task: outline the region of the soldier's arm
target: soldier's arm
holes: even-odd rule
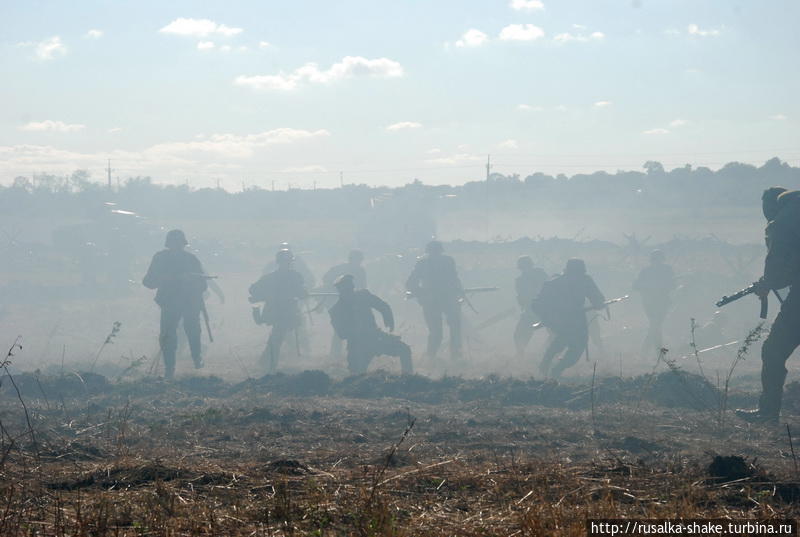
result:
[[[586,296],[594,308],[599,309],[604,308],[605,297],[599,289],[594,281],[590,276],[586,276]]]
[[[145,287],[149,289],[156,289],[162,285],[163,281],[163,265],[161,256],[157,253],[152,259],[146,275],[144,277],[142,282]]]
[[[764,274],[760,286],[765,291],[782,289],[791,285],[796,277],[795,271],[800,264],[800,252],[796,251],[793,238],[788,231],[775,226],[773,221],[769,227],[775,227],[769,231],[769,249],[765,261]]]
[[[411,273],[406,282],[406,290],[416,295],[420,289],[421,265],[421,261],[418,261]]]
[[[393,313],[390,306],[384,301],[378,297],[370,293],[369,296],[369,305],[380,313],[383,319],[383,322],[390,332],[394,330],[394,320]]]
[[[449,261],[451,275],[457,290],[462,295],[464,294],[462,282],[461,281],[456,267],[455,260],[450,256]]]

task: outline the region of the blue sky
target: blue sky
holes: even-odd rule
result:
[[[246,185],[336,186],[342,170],[345,182],[396,185],[418,178],[427,183],[459,183],[482,178],[487,153],[500,173],[577,173],[598,170],[639,169],[645,160],[716,167],[731,160],[759,163],[776,155],[796,165],[800,159],[800,71],[798,67],[800,3],[795,0],[736,1],[732,0],[553,0],[255,1],[84,1],[0,2],[0,182],[39,172],[66,174],[80,167],[101,181],[109,157],[116,176],[149,175],[159,182],[236,188]]]

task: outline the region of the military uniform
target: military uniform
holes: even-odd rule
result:
[[[533,303],[533,309],[540,317],[544,325],[552,331],[553,338],[544,355],[540,368],[543,375],[558,378],[566,369],[575,365],[588,345],[588,328],[585,309],[587,299],[593,307],[599,309],[604,306],[605,298],[591,277],[586,274],[583,262],[579,260],[570,260],[564,273],[546,282]],[[561,352],[565,353],[557,364],[551,367],[553,359]]]
[[[367,289],[367,277],[366,272],[362,264],[363,260],[363,253],[358,250],[352,250],[348,257],[348,262],[336,265],[327,271],[322,278],[323,291],[330,291],[334,289],[335,282],[341,277],[348,274],[353,277],[354,283],[356,289]],[[342,353],[342,339],[334,332],[331,338],[330,349],[329,355],[333,358],[339,358]]]
[[[203,307],[203,294],[207,287],[202,265],[196,257],[182,248],[187,244],[184,234],[178,230],[168,232],[166,244],[167,249],[155,253],[142,284],[149,289],[157,289],[155,300],[161,310],[159,342],[165,365],[165,376],[170,379],[174,376],[177,345],[177,327],[182,319],[195,367],[202,367],[200,314]]]
[[[462,345],[461,332],[461,298],[465,295],[453,258],[443,254],[442,244],[435,241],[427,246],[427,254],[418,260],[406,283],[406,288],[420,303],[428,330],[427,355],[432,358],[436,357],[443,338],[443,317],[447,321],[450,339],[450,351],[452,359],[460,357]]]
[[[347,358],[349,371],[353,374],[365,373],[373,357],[382,355],[400,357],[401,373],[410,375],[413,371],[410,347],[401,341],[400,337],[380,330],[374,320],[373,309],[381,314],[385,326],[390,330],[394,330],[394,320],[391,308],[387,303],[365,289],[355,290],[352,276],[346,275],[337,280],[337,288],[341,294],[338,300],[329,310],[332,324],[337,335],[347,342]]]
[[[522,271],[515,281],[516,298],[521,310],[520,316],[514,331],[514,341],[517,355],[521,357],[534,332],[533,324],[537,321],[537,317],[532,308],[532,302],[540,291],[543,284],[547,281],[548,277],[544,270],[534,266],[529,256],[523,256],[518,261],[518,268]]]
[[[659,251],[655,251],[651,256],[651,264],[641,270],[633,283],[633,288],[640,293],[644,310],[649,322],[648,332],[643,344],[643,349],[649,347],[658,350],[663,346],[662,337],[662,327],[671,306],[671,294],[675,287],[675,279],[672,267],[664,262],[663,254]]]
[[[800,290],[795,288],[800,281],[800,191],[788,191],[778,196],[777,213],[767,226],[766,235],[768,249],[763,276],[759,283],[760,293],[765,294],[771,290],[779,290],[787,287],[791,288],[762,346],[762,370],[761,374],[762,388],[758,411],[751,413],[751,417],[768,421],[777,421],[782,404],[783,388],[787,374],[786,361],[793,352],[800,344]],[[746,418],[747,412],[739,413]]]
[[[265,302],[264,306],[257,314],[257,322],[273,326],[266,346],[261,356],[262,364],[266,366],[267,372],[272,373],[276,372],[279,355],[284,339],[289,332],[298,328],[302,319],[299,307],[298,301],[307,295],[302,275],[291,267],[291,253],[287,251],[280,251],[277,257],[286,256],[286,261],[279,259],[278,269],[263,276],[249,288],[251,302]]]

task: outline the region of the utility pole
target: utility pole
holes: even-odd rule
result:
[[[340,184],[340,188],[343,188],[344,185],[343,180],[343,172],[341,171],[339,172]]]
[[[486,237],[487,243],[490,239],[490,202],[489,198],[490,192],[490,182],[491,164],[490,155],[487,155],[486,170],[486,193],[485,197],[486,203],[485,209]]]
[[[112,172],[110,159],[108,159],[108,166],[106,170],[107,174],[107,181],[109,193],[112,189],[112,181],[111,174]]]

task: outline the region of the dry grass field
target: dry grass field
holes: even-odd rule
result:
[[[799,516],[800,478],[792,433],[800,420],[789,414],[780,426],[750,426],[718,408],[719,392],[697,377],[674,370],[651,376],[609,379],[586,385],[562,385],[534,380],[397,377],[378,372],[365,376],[335,380],[320,372],[272,376],[231,384],[213,377],[185,377],[172,383],[153,378],[113,383],[96,374],[70,374],[60,377],[19,374],[14,379],[20,395],[5,375],[0,392],[0,535],[108,536],[271,535],[504,535],[585,535],[585,519],[614,517],[789,518]],[[796,412],[800,400],[796,383],[787,389],[787,413]],[[729,393],[730,406],[752,404],[754,393]]]

